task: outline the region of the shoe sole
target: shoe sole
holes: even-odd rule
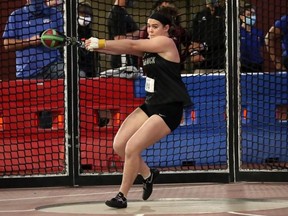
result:
[[[108,207],[120,209],[121,208],[127,208],[127,204],[123,206],[117,206],[110,203],[110,201],[106,201],[105,203]]]

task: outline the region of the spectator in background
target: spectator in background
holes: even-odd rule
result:
[[[78,54],[79,76],[82,77],[94,77],[99,76],[100,70],[100,62],[98,53],[96,53],[88,52],[87,50],[79,48],[78,50]],[[92,27],[93,9],[90,2],[89,2],[85,0],[80,0],[78,6],[78,36],[80,39],[85,38],[89,38],[93,36],[92,33]],[[58,7],[60,4],[62,7],[62,0],[48,0],[47,5],[51,7]]]
[[[128,2],[126,0],[116,0],[109,14],[108,21],[107,26],[108,24],[109,39],[114,40],[122,40],[120,39],[139,37],[139,28],[135,21],[133,19],[128,13],[126,9],[126,2],[128,6]],[[124,66],[133,66],[138,67],[138,59],[136,56],[128,55],[112,55],[111,58],[111,67],[114,68],[118,68]]]
[[[241,23],[240,32],[240,52],[241,72],[263,72],[263,61],[264,63],[263,54],[264,40],[264,36],[263,32],[255,27],[256,19],[256,12],[254,7],[250,4],[245,4],[244,7],[240,8],[240,19]]]
[[[206,8],[203,10],[197,13],[191,24],[191,38],[193,42],[191,45],[190,50],[194,50],[197,52],[191,52],[191,62],[194,63],[193,68],[196,69],[221,69],[225,68],[225,64],[226,60],[225,55],[226,51],[226,47],[225,43],[226,39],[225,34],[225,9],[220,5],[218,0],[206,0]]]
[[[41,44],[40,36],[43,31],[50,28],[56,29],[60,32],[63,32],[63,18],[61,13],[54,8],[48,7],[44,4],[44,0],[27,0],[27,4],[21,8],[14,11],[10,15],[3,34],[4,42],[4,48],[9,51],[16,51],[16,78],[27,79],[35,78],[46,79],[62,78],[64,75],[64,65],[59,50],[55,50],[47,48]]]
[[[288,15],[283,15],[280,19],[275,21],[274,25],[271,27],[265,37],[265,43],[271,59],[274,63],[277,71],[282,70],[288,70]],[[281,57],[277,55],[276,50],[276,43],[279,42],[279,44],[281,40],[282,50],[282,60]]]
[[[80,78],[81,77],[94,77],[99,76],[100,72],[100,65],[99,54],[94,52],[90,52],[85,49],[79,48],[78,51],[78,55],[79,61],[78,59],[80,73],[79,71]],[[83,38],[87,39],[93,36],[92,32],[92,28],[93,10],[90,3],[84,0],[80,0],[79,2],[78,9],[78,36],[81,40]]]
[[[182,69],[184,68],[184,63],[186,59],[189,55],[188,48],[190,44],[190,40],[189,33],[181,26],[181,22],[178,10],[172,2],[173,1],[159,0],[158,0],[153,7],[152,10],[151,14],[158,10],[162,7],[172,7],[176,9],[170,11],[176,11],[176,14],[171,14],[174,18],[174,27],[172,31],[171,32],[171,36],[176,44],[180,54],[181,59]],[[145,25],[140,31],[140,38],[143,39],[148,38],[147,25]]]

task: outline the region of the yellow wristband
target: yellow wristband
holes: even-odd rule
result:
[[[98,47],[101,49],[101,48],[105,48],[106,46],[106,40],[104,39],[99,39],[98,43]]]

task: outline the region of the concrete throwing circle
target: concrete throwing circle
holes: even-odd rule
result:
[[[53,213],[61,213],[101,215],[147,215],[151,214],[156,215],[170,215],[198,213],[222,213],[220,212],[250,211],[279,209],[288,207],[288,200],[270,199],[229,199],[225,198],[213,199],[208,199],[186,198],[182,199],[178,198],[167,198],[165,199],[159,199],[148,201],[128,201],[128,208],[124,209],[115,209],[107,207],[104,202],[68,203],[59,204],[57,205],[43,206],[36,208],[37,211]]]

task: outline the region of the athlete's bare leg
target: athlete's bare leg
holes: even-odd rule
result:
[[[170,128],[169,128],[161,117],[157,115],[154,115],[149,118],[139,127],[129,139],[126,144],[125,153],[125,160],[122,181],[119,192],[120,191],[127,197],[128,192],[133,184],[139,172],[144,176],[150,174],[150,169],[143,160],[141,156],[142,151],[158,141],[162,138],[167,135],[171,132]],[[141,113],[137,112],[132,115],[131,118],[138,117],[141,119],[137,120],[136,123],[143,122],[143,112],[141,109]],[[126,125],[131,133],[134,129],[129,128],[126,123]]]
[[[143,124],[148,118],[146,114],[142,109],[138,108],[137,108],[129,115],[121,125],[114,139],[113,148],[118,155],[123,159],[125,159],[125,153],[126,145],[128,141],[133,135]],[[145,176],[149,175],[150,171],[150,170],[146,163],[141,158],[140,167],[138,172],[143,176]]]

